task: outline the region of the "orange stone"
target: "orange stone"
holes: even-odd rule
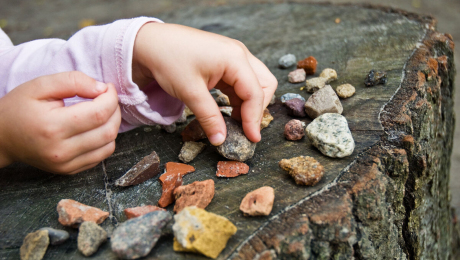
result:
[[[301,68],[304,69],[307,75],[314,75],[316,71],[317,65],[317,61],[313,56],[309,56],[309,57],[305,59],[298,62],[297,64],[297,68]]]
[[[265,216],[269,215],[272,209],[275,197],[274,193],[274,189],[268,186],[265,186],[248,193],[243,199],[240,205],[240,209],[244,214],[246,216]]]
[[[110,214],[97,208],[85,205],[74,200],[68,199],[62,199],[57,206],[57,211],[59,215],[58,221],[65,226],[78,227],[80,223],[87,221],[91,221],[99,224],[103,222]]]
[[[206,208],[209,204],[214,196],[215,188],[214,181],[211,179],[203,181],[196,181],[191,184],[178,187],[175,189],[174,194],[176,201],[174,208],[174,213],[179,213],[183,208],[191,206],[195,206],[202,209]]]
[[[243,174],[247,174],[249,171],[249,166],[246,164],[241,162],[235,161],[219,161],[217,165],[217,169],[216,176],[219,177],[236,177]]]
[[[189,165],[185,164],[172,162],[168,162],[165,167],[167,171],[159,178],[162,185],[163,192],[158,204],[161,207],[165,207],[174,202],[174,198],[173,193],[176,188],[182,185],[182,177],[187,174],[195,171],[195,168]]]
[[[156,206],[150,205],[145,205],[147,206],[142,206],[131,208],[126,208],[124,211],[125,214],[128,219],[135,218],[141,216],[150,212],[161,210],[159,211],[167,211],[164,209]]]

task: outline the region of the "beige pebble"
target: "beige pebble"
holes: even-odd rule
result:
[[[326,82],[324,83],[329,83],[337,79],[337,72],[333,69],[327,68],[323,70],[320,75],[320,78],[322,78],[326,79]]]
[[[348,98],[354,95],[355,91],[355,88],[350,84],[344,84],[337,87],[336,90],[337,93],[340,98]]]
[[[306,91],[310,93],[313,93],[322,88],[326,85],[326,80],[325,78],[317,77],[316,78],[312,78],[308,80],[306,80]]]

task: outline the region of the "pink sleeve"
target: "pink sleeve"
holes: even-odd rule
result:
[[[67,71],[80,71],[99,81],[107,83],[113,83],[117,89],[122,116],[122,123],[118,132],[127,131],[141,125],[170,124],[180,117],[184,106],[181,101],[167,94],[157,83],[153,82],[141,91],[132,80],[132,60],[134,41],[139,29],[147,22],[162,22],[154,18],[141,17],[133,19],[119,20],[107,25],[86,27],[75,34],[67,41],[59,39],[47,39],[31,41],[14,47],[8,37],[0,29],[0,98],[17,86],[40,76]],[[67,106],[86,100],[78,97],[64,100]]]

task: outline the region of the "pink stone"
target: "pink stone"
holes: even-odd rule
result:
[[[289,140],[298,140],[302,139],[305,135],[305,123],[299,120],[293,119],[294,120],[290,120],[285,126],[284,134],[286,139]]]
[[[236,177],[243,174],[247,174],[249,171],[249,166],[246,164],[241,162],[235,161],[219,161],[217,165],[217,169],[216,176],[219,177]]]
[[[164,209],[156,206],[150,205],[145,205],[147,206],[142,206],[131,208],[127,208],[124,210],[125,216],[126,214],[127,219],[135,218],[141,216],[150,212],[161,210],[159,211],[167,211]]]
[[[305,81],[306,79],[306,73],[304,69],[295,69],[297,70],[291,71],[288,75],[288,81],[291,83],[300,83]]]
[[[102,223],[110,214],[97,208],[85,205],[74,200],[68,199],[62,199],[57,206],[57,211],[59,215],[58,221],[65,226],[70,226],[76,228],[81,223],[85,221],[90,221],[94,222],[98,224]]]
[[[158,203],[159,206],[163,208],[174,202],[174,198],[173,193],[176,188],[182,185],[182,177],[187,174],[195,171],[195,168],[189,165],[185,164],[172,162],[168,162],[165,167],[167,171],[159,178],[162,185],[163,192],[161,197]]]
[[[176,201],[174,208],[174,212],[178,213],[186,207],[191,206],[195,206],[203,209],[207,207],[211,201],[214,196],[215,186],[213,180],[209,179],[204,181],[196,181],[191,184],[177,187],[174,192],[174,194]]]
[[[254,216],[265,216],[269,215],[272,209],[274,201],[274,189],[268,186],[264,186],[249,193],[244,197],[240,205],[240,209],[245,215]]]

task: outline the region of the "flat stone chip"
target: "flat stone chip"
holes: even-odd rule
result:
[[[204,181],[196,181],[188,185],[179,186],[175,189],[174,194],[176,200],[174,208],[174,213],[179,213],[183,208],[191,206],[195,206],[202,209],[206,208],[211,202],[212,198],[214,197],[215,187],[213,179],[209,179]]]
[[[160,173],[160,160],[156,152],[154,151],[145,157],[129,170],[121,177],[115,181],[115,186],[129,186],[138,184],[143,182],[153,177],[154,177]]]
[[[190,142],[184,142],[179,155],[179,158],[182,162],[187,163],[191,161],[200,153],[205,149],[206,145],[205,143],[189,141]]]
[[[219,161],[217,165],[217,169],[216,176],[219,177],[228,177],[226,178],[232,177],[236,177],[243,174],[247,174],[249,171],[249,166],[246,164],[241,162],[235,161]]]
[[[162,185],[162,195],[159,200],[158,205],[163,208],[174,202],[174,198],[173,193],[176,188],[182,185],[182,177],[187,174],[195,171],[195,168],[189,165],[183,164],[181,163],[169,162],[165,164],[166,172],[162,175],[161,175],[159,179]]]
[[[59,216],[58,220],[61,224],[65,226],[78,227],[82,222],[87,221],[91,221],[100,224],[109,216],[109,212],[106,212],[94,207],[89,206],[70,199],[63,199],[59,201],[57,207],[57,211]]]
[[[244,197],[240,205],[240,209],[244,214],[246,216],[268,216],[272,209],[275,197],[274,190],[272,187],[265,186],[250,192]]]

